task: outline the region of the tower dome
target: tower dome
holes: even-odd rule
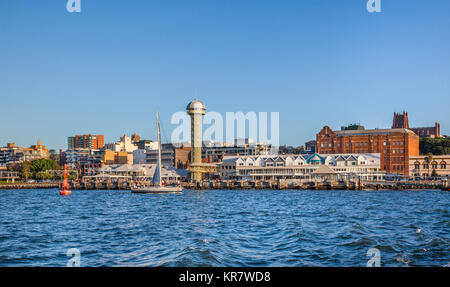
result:
[[[189,103],[186,108],[187,113],[192,113],[199,112],[203,114],[205,114],[205,109],[206,111],[205,105],[200,101],[196,99],[195,99]]]

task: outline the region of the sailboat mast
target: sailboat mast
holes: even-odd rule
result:
[[[159,186],[162,186],[161,171],[162,173],[161,156],[161,144],[160,129],[160,125],[159,121],[158,112],[156,112],[157,128],[158,147],[158,159],[159,177]]]

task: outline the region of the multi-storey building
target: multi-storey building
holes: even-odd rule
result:
[[[431,155],[433,156],[425,155],[419,156],[413,156],[409,158],[409,175],[413,177],[429,177],[433,175],[433,170],[435,175],[440,176],[450,176],[450,155]]]
[[[48,158],[49,156],[48,150],[42,143],[40,139],[39,139],[36,145],[33,145],[28,148],[24,148],[19,146],[17,146],[13,143],[8,143],[6,147],[0,147],[0,165],[4,165],[16,163],[20,163],[26,161],[30,161],[42,158]]]
[[[104,135],[94,135],[87,134],[83,135],[77,135],[68,137],[68,149],[102,149],[104,146]]]
[[[173,145],[171,144],[162,144],[161,153],[161,164],[165,166],[174,166],[175,164],[175,149]],[[157,164],[158,162],[158,150],[146,150],[145,155],[145,163],[148,164]]]
[[[104,151],[96,149],[70,149],[60,154],[60,162],[62,159],[62,154],[65,160],[64,164],[68,164],[70,168],[78,169],[82,176],[94,174],[96,170],[102,167],[104,162]]]
[[[134,153],[132,152],[138,149],[138,147],[131,137],[130,137],[125,134],[125,135],[121,137],[119,142],[113,143],[108,143],[104,146],[105,150],[111,150],[117,152],[123,152]],[[136,137],[136,136],[137,135],[133,136]]]
[[[161,153],[163,165],[170,166],[181,169],[186,169],[190,160],[191,148],[189,144],[163,144]],[[138,149],[133,152],[133,164],[156,164],[158,155],[157,142],[156,143],[156,147],[153,145],[145,149]]]
[[[133,164],[133,153],[118,151],[105,150],[104,153],[103,157],[102,162],[107,165],[112,164]]]
[[[364,180],[382,180],[385,174],[381,171],[380,162],[380,154],[339,154],[329,155],[316,153],[308,156],[304,155],[251,156],[225,156],[222,163],[219,164],[219,173],[222,178],[227,179],[250,180],[267,180],[290,179],[312,179],[317,175],[324,179],[324,169],[327,170],[327,178],[337,180],[354,179],[358,178]]]
[[[271,148],[271,144],[256,143],[250,138],[248,139],[235,139],[234,145],[226,143],[203,142],[202,158],[214,162],[220,162],[225,155],[269,155]]]
[[[142,140],[133,143],[138,147],[138,149],[144,150],[146,149],[150,150],[154,150],[158,149],[158,142],[153,141],[149,140]]]
[[[381,153],[381,168],[388,173],[397,174],[408,175],[409,169],[409,157],[419,155],[419,137],[415,133],[408,129],[384,129],[362,130],[349,130],[333,131],[330,127],[326,126],[316,135],[317,147],[317,152],[329,154],[356,153]]]
[[[84,149],[78,148],[80,149],[72,149],[64,151],[65,155],[66,162],[67,164],[88,163],[99,162],[103,159],[104,152],[100,150],[88,149]]]

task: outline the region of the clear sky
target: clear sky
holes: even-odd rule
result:
[[[280,144],[300,145],[309,140],[326,124],[337,130],[343,125],[358,122],[369,128],[385,128],[391,126],[394,111],[409,111],[410,126],[433,126],[435,121],[440,121],[443,134],[450,134],[450,0],[382,0],[382,13],[369,14],[366,9],[366,0],[195,0],[165,1],[133,0],[121,1],[82,0],[82,13],[68,13],[65,0],[0,0],[0,147],[11,141],[23,146],[34,144],[39,136],[49,148],[67,148],[67,137],[74,134],[104,134],[107,142],[117,141],[122,134],[137,132],[144,138],[155,139],[154,110],[159,109],[165,131],[169,138],[172,127],[169,121],[172,113],[185,109],[187,103],[196,96],[205,103],[207,110],[223,113],[237,111],[280,112]]]

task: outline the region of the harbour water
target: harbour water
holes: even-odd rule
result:
[[[128,191],[74,191],[69,197],[59,196],[57,188],[40,190],[0,190],[0,266],[65,266],[70,258],[66,252],[73,247],[80,250],[80,266],[366,266],[368,259],[367,252],[370,247],[380,249],[381,266],[447,266],[450,262],[449,238],[450,234],[449,194],[438,190],[424,191],[366,191],[242,190],[186,191],[181,195],[151,195],[133,194]]]

